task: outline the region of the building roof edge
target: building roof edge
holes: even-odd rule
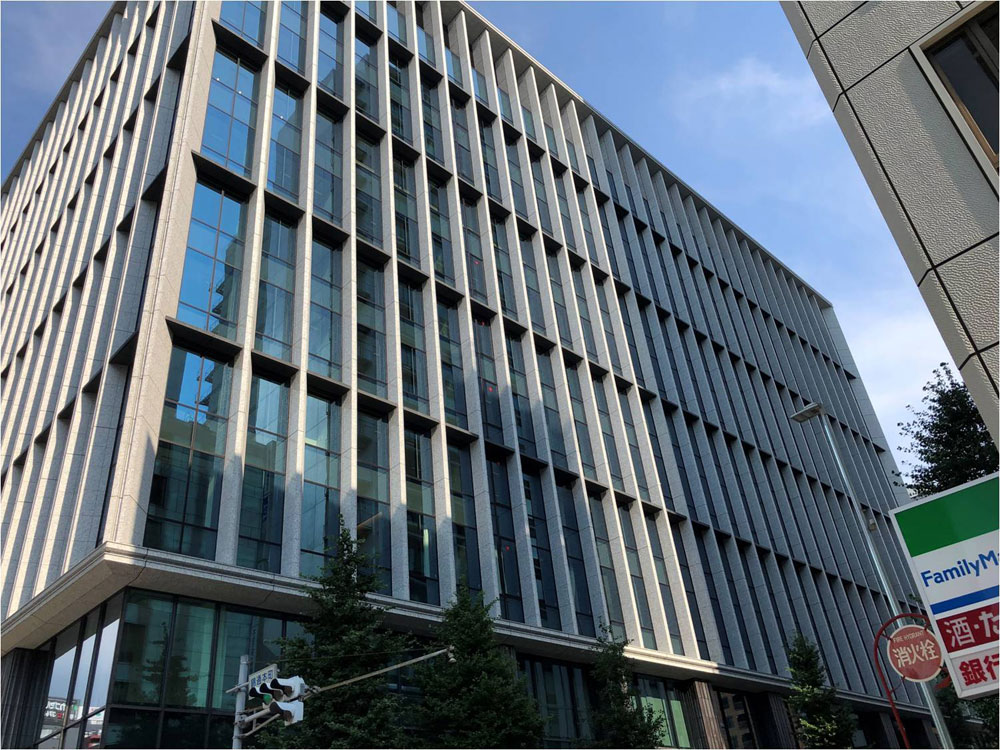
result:
[[[449,0],[455,6],[459,6],[472,14],[486,27],[505,41],[511,49],[523,55],[527,62],[545,74],[551,82],[560,86],[569,94],[595,118],[627,142],[630,148],[638,152],[666,174],[704,205],[726,221],[733,229],[817,297],[820,302],[830,308],[834,307],[831,302],[798,274],[766,248],[699,192],[694,189],[620,128],[615,123],[517,43],[475,9],[467,0]]]

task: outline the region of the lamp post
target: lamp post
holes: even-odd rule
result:
[[[822,404],[812,401],[802,409],[788,417],[793,421],[803,424],[813,418],[819,416],[825,437],[832,452],[839,473],[846,489],[848,502],[854,512],[880,585],[888,601],[890,613],[895,617],[901,614],[895,592],[891,585],[879,551],[872,534],[876,529],[874,517],[869,522],[862,511],[859,500],[851,482]],[[932,689],[928,683],[920,683],[943,748],[952,748],[953,745],[943,717]]]

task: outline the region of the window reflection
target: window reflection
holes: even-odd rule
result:
[[[280,660],[279,639],[302,634],[298,624],[281,618],[207,602],[144,591],[133,590],[113,598],[65,630],[42,650],[51,659],[45,699],[39,707],[39,747],[92,748],[102,746],[112,748],[159,747],[183,748],[226,747],[231,743],[234,697],[224,692],[237,682],[240,656],[249,653],[253,669]],[[112,687],[110,706],[105,708],[109,683]],[[82,710],[89,692],[89,706]]]
[[[959,29],[928,51],[928,56],[965,119],[995,166],[998,162],[997,20],[998,14],[994,3],[992,8],[981,13],[962,25]]]
[[[358,550],[372,561],[372,568],[368,571],[375,576],[378,593],[391,593],[391,559],[389,517],[389,488],[388,423],[386,417],[360,413],[358,417],[357,478],[358,483],[357,530]]]
[[[311,395],[307,399],[305,447],[305,466],[301,528],[301,551],[300,574],[304,576],[320,575],[325,565],[335,552],[340,528],[340,503],[339,494],[340,472],[340,405]]]
[[[70,681],[76,656],[79,624],[68,629],[58,636],[54,645],[52,665],[46,695],[46,703],[39,737],[44,738],[56,731],[61,730],[70,710]]]
[[[252,156],[254,152],[256,119],[258,74],[243,61],[217,50],[214,62],[203,136],[202,153],[243,176],[249,176]]]
[[[184,322],[228,338],[235,338],[245,236],[246,204],[234,199],[223,191],[200,182],[196,185],[184,267],[181,282],[177,317]]]
[[[280,572],[285,482],[285,447],[288,419],[288,386],[255,376],[251,380],[251,389],[242,503],[237,564],[273,572]]]
[[[144,544],[149,547],[210,559],[214,558],[229,407],[230,367],[176,347],[171,354],[166,393],[149,502]]]
[[[410,600],[439,605],[438,573],[431,446],[429,435],[411,430],[404,430],[408,543]]]

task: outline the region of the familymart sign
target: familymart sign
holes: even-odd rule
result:
[[[1000,478],[995,474],[976,481],[907,505],[892,511],[897,531],[909,558],[911,569],[923,602],[945,650],[945,660],[958,695],[963,698],[996,693],[1000,680],[1000,630],[997,625],[1000,606]]]

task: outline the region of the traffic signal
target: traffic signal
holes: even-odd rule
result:
[[[268,710],[274,715],[279,715],[283,719],[285,727],[303,720],[304,712],[304,704],[299,700],[289,702],[274,700],[268,704]]]
[[[305,694],[306,684],[300,676],[285,678],[273,678],[249,689],[248,695],[251,699],[259,697],[271,713],[282,717],[286,726],[302,720],[304,706],[300,699]]]
[[[297,699],[305,693],[306,685],[301,677],[281,678],[275,677],[249,689],[247,696],[251,699],[260,697],[265,703],[272,701],[289,701]]]

